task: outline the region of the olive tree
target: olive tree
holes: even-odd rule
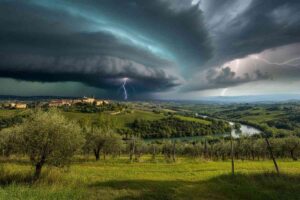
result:
[[[21,135],[20,134],[20,130],[21,130],[19,126],[14,126],[16,127],[12,127],[4,129],[0,131],[0,149],[2,156],[4,156],[9,157],[11,154],[19,152],[20,147],[20,143],[19,145]]]
[[[174,161],[176,159],[173,156],[175,155],[173,154],[175,150],[174,149],[174,143],[173,143],[170,141],[165,141],[163,144],[162,153],[164,154],[165,158],[168,162],[170,160]]]
[[[264,138],[266,142],[268,151],[269,151],[270,155],[271,158],[275,167],[276,171],[279,176],[280,173],[279,168],[275,157],[273,151],[272,147],[269,141],[269,137],[273,136],[274,134],[273,132],[264,126],[261,127],[263,128],[261,129],[266,130],[263,134],[262,132],[262,135]]]
[[[56,110],[49,110],[48,112],[44,112],[39,110],[33,113],[22,125],[22,140],[23,152],[28,155],[31,161],[35,167],[35,177],[39,178],[41,173],[42,167],[46,164],[56,166],[64,166],[70,163],[72,157],[78,149],[80,149],[84,141],[84,137],[82,136],[80,127],[76,123],[69,121],[62,115]]]
[[[289,153],[292,159],[295,161],[297,160],[296,153],[297,151],[300,147],[300,139],[298,137],[294,136],[291,136],[284,139],[284,146],[285,148]]]
[[[135,161],[139,161],[139,160],[143,153],[147,153],[148,147],[141,138],[135,136],[131,136],[131,139],[129,140],[127,140],[127,150],[129,153],[129,158],[130,162]]]
[[[88,131],[86,134],[86,140],[85,149],[89,151],[93,151],[96,160],[100,160],[100,153],[102,152],[104,157],[103,157],[105,160],[105,155],[109,154],[113,154],[115,155],[120,153],[123,147],[123,142],[122,137],[118,134],[114,133],[113,130],[109,129],[94,128],[92,131]]]
[[[94,154],[96,160],[99,160],[100,158],[100,152],[103,148],[105,143],[105,134],[103,130],[99,128],[94,128],[86,132],[86,143],[85,148],[89,150],[92,150]]]
[[[110,154],[115,155],[120,154],[124,146],[124,144],[121,136],[120,135],[113,132],[108,132],[110,133],[106,133],[104,139],[105,139],[103,148],[104,160],[106,154]]]
[[[100,160],[100,154],[101,150],[105,155],[106,151],[110,151],[109,146],[108,148],[108,143],[111,143],[111,145],[116,145],[120,144],[120,142],[116,142],[116,140],[120,141],[121,137],[119,137],[115,134],[114,133],[113,127],[115,127],[115,121],[111,120],[104,116],[100,115],[98,119],[94,121],[90,124],[90,128],[87,128],[86,135],[86,140],[85,149],[89,151],[93,151],[96,160]]]

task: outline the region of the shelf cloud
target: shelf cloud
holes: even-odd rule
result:
[[[89,87],[98,88],[113,94],[119,86],[122,78],[129,78],[137,94],[150,94],[154,92],[176,92],[211,90],[221,88],[233,87],[247,83],[263,80],[280,80],[281,74],[284,74],[284,79],[288,79],[290,74],[300,71],[294,65],[298,64],[297,59],[293,60],[293,67],[286,65],[285,73],[280,73],[278,68],[272,68],[275,62],[283,63],[287,60],[294,59],[289,56],[299,54],[300,32],[300,16],[297,12],[300,8],[300,2],[296,0],[226,0],[222,1],[214,0],[188,1],[154,0],[150,1],[138,0],[87,0],[83,1],[79,0],[6,0],[0,2],[0,78],[10,78],[32,82],[79,82]],[[254,61],[252,55],[261,56],[262,52],[266,52],[270,59],[275,48],[283,48],[285,52],[279,61],[262,62]],[[231,66],[223,66],[236,59],[247,60],[241,64],[239,72]]]

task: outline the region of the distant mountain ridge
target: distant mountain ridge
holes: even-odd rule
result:
[[[285,102],[300,101],[300,94],[283,94],[277,95],[279,94],[275,95],[261,95],[229,96],[218,96],[204,97],[200,98],[197,100],[181,100],[167,99],[161,100],[157,99],[157,101],[169,101],[188,102],[195,103],[199,102],[208,103],[268,103]],[[61,99],[70,99],[83,98],[80,96],[28,96],[6,95],[0,95],[0,100],[9,100],[14,101],[12,100],[21,101],[35,101],[40,100]],[[149,101],[149,99],[145,99],[145,101]],[[131,99],[134,101],[137,99]],[[154,99],[150,99],[151,102]]]
[[[300,94],[282,94],[278,95],[258,95],[238,96],[224,96],[204,97],[199,100],[202,101],[200,100],[208,101],[222,102],[227,103],[246,103],[265,102],[280,102],[295,101],[299,101],[300,99]]]
[[[32,100],[32,101],[37,100],[41,100],[58,99],[71,99],[80,98],[78,97],[70,97],[54,96],[24,96],[8,95],[0,95],[0,100],[15,100],[24,101],[28,101]]]

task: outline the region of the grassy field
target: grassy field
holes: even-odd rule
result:
[[[288,135],[295,135],[299,133],[300,129],[300,104],[295,102],[296,103],[284,103],[262,104],[233,104],[221,105],[213,104],[215,105],[197,104],[188,104],[184,105],[178,104],[177,106],[169,105],[170,108],[174,108],[176,110],[185,109],[192,113],[198,113],[212,117],[216,118],[225,119],[231,121],[238,121],[253,124],[257,126],[264,127],[264,129],[275,134]],[[168,104],[165,105],[168,107]]]
[[[200,123],[208,125],[211,124],[211,121],[206,120],[198,118],[189,117],[180,115],[176,115],[176,117],[182,120],[187,121],[191,121]]]
[[[12,117],[16,115],[21,115],[29,111],[27,110],[14,110],[0,109],[0,118],[7,118]]]
[[[151,162],[149,157],[144,157],[142,161],[138,163],[129,163],[127,157],[121,158],[95,162],[91,160],[77,162],[65,171],[52,168],[46,168],[40,181],[33,183],[28,182],[28,178],[33,169],[26,161],[18,161],[13,159],[4,162],[4,172],[0,176],[0,199],[28,199],[32,200],[47,199],[105,199],[198,199],[300,199],[300,162],[283,161],[279,161],[279,165],[283,174],[279,177],[271,173],[274,167],[270,161],[240,161],[236,162],[236,177],[230,176],[230,162],[217,162],[198,160],[185,159],[181,158],[175,163],[167,163],[160,157],[155,163]]]
[[[117,114],[112,114],[108,112],[104,113],[101,114],[105,116],[105,118],[111,119],[115,121],[118,128],[122,128],[126,126],[126,124],[131,123],[135,120],[137,119],[150,120],[158,120],[163,118],[166,117],[165,115],[156,113],[149,111],[137,110],[133,110],[130,112],[124,112]],[[90,113],[70,112],[63,112],[63,113],[68,119],[75,120],[84,120],[88,121],[95,120],[101,115],[98,113]],[[5,118],[12,117],[16,115],[22,114],[29,111],[30,110],[1,110],[0,108],[0,119],[1,117]],[[190,117],[180,116],[182,115],[176,115],[176,117],[182,120],[188,121],[192,121],[204,124],[210,124],[211,122],[206,120]]]
[[[163,114],[158,114],[151,112],[139,110],[133,110],[132,112],[128,113],[126,113],[126,112],[114,115],[109,113],[105,113],[101,114],[104,115],[106,119],[111,119],[116,122],[116,126],[119,128],[123,128],[126,124],[131,123],[135,120],[137,119],[150,120],[156,120],[161,119],[165,117]],[[83,113],[67,112],[62,113],[68,118],[74,120],[81,120],[79,119],[87,120],[91,120],[99,118],[100,114],[98,113]]]

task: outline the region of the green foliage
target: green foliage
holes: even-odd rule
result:
[[[77,103],[71,106],[67,106],[63,107],[63,110],[66,112],[72,112],[91,113],[100,113],[106,111],[121,111],[127,108],[127,106],[123,104],[119,103],[115,103],[111,102],[112,103],[106,104],[105,103],[99,106],[95,105],[96,104],[82,103]]]
[[[297,160],[297,154],[299,154],[300,148],[300,138],[293,136],[288,137],[283,139],[284,145],[283,143],[283,148],[290,153],[290,157],[291,156],[293,160]]]
[[[126,154],[132,154],[131,157],[136,154],[142,155],[143,154],[153,154],[154,147],[155,145],[155,155],[164,155],[167,160],[170,160],[173,156],[174,149],[176,155],[185,156],[185,157],[202,158],[213,160],[226,160],[230,158],[231,152],[231,142],[230,138],[211,138],[207,137],[205,140],[199,141],[186,141],[166,140],[162,140],[150,142],[145,142],[135,137],[131,137],[127,142]],[[259,137],[244,137],[233,139],[234,155],[235,159],[250,160],[270,159],[270,153],[267,148],[267,144],[264,138]],[[270,138],[271,147],[276,158],[291,159],[295,161],[300,157],[300,138],[296,137],[289,137],[285,138]]]
[[[23,119],[27,116],[16,115],[15,116],[9,117],[0,118],[0,130],[4,128],[12,127],[13,126],[21,123],[25,120]]]
[[[183,120],[176,117],[167,117],[169,118],[164,118],[160,120],[151,121],[141,120],[135,120],[131,125],[130,123],[130,128],[137,134],[138,134],[143,138],[166,138],[177,137],[198,136],[218,134],[225,134],[230,132],[231,128],[228,123],[220,120],[214,120],[209,124],[205,124],[190,120],[188,121]]]
[[[86,143],[84,147],[85,152],[89,152],[91,151],[94,153],[96,160],[100,160],[100,153],[103,152],[104,156],[107,154],[115,154],[119,153],[122,149],[123,145],[122,137],[114,132],[115,122],[115,121],[104,117],[103,115],[100,115],[98,119],[93,121],[88,125],[91,127],[87,127],[85,130]]]
[[[176,115],[174,116],[182,120],[187,121],[191,121],[200,123],[208,125],[211,124],[211,121],[199,118],[191,117],[180,115]]]
[[[300,162],[294,162],[279,160],[279,164],[282,168],[283,173],[280,177],[269,172],[272,168],[272,163],[268,161],[236,161],[236,176],[233,178],[230,174],[230,162],[226,161],[208,161],[203,160],[177,157],[177,162],[167,163],[163,156],[157,156],[156,163],[152,161],[151,156],[144,156],[140,158],[140,162],[128,163],[128,156],[119,158],[110,159],[100,162],[77,162],[73,164],[71,170],[67,172],[46,167],[39,181],[34,183],[26,182],[26,178],[32,167],[26,163],[10,162],[4,164],[5,174],[0,174],[0,199],[15,200],[19,199],[26,200],[58,200],[101,199],[105,200],[118,199],[155,199],[159,200],[172,199],[204,200],[208,199],[225,200],[256,199],[271,199],[275,200],[286,199],[299,199],[300,191]]]
[[[44,112],[40,110],[37,110],[27,119],[25,123],[20,126],[21,131],[21,146],[22,152],[29,156],[30,160],[37,167],[41,167],[45,164],[57,166],[63,166],[70,163],[72,157],[75,153],[80,148],[83,143],[84,139],[80,127],[76,123],[66,120],[64,116],[60,114],[57,110],[49,110],[48,112]]]
[[[113,133],[108,133],[110,134],[106,135],[104,144],[103,149],[104,154],[110,154],[115,155],[120,154],[124,147],[124,143],[121,136],[119,134]]]
[[[0,131],[0,153],[5,156],[8,157],[12,154],[19,153],[20,151],[21,146],[20,142],[22,137],[21,132],[21,127],[19,126],[14,126],[16,127],[7,128]]]
[[[131,123],[138,119],[151,120],[156,120],[164,118],[164,116],[163,115],[155,114],[151,112],[138,110],[131,110],[133,111],[129,113],[127,112],[122,112],[118,114],[114,114],[109,112],[97,113],[88,113],[68,112],[63,112],[64,115],[69,119],[78,121],[82,124],[87,124],[91,122],[91,121],[95,121],[99,120],[100,115],[104,118],[113,122],[115,127],[113,128],[120,128],[118,129],[126,128]]]

